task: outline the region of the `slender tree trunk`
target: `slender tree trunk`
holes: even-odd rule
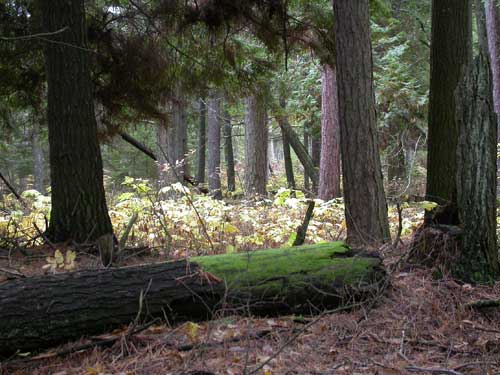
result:
[[[303,143],[309,156],[310,155],[309,148],[309,135],[307,126],[304,123],[303,132]],[[304,167],[304,191],[308,192],[309,190],[310,192],[310,185],[309,174],[307,168]],[[311,161],[314,169],[314,162],[311,156]]]
[[[266,195],[266,180],[268,164],[267,161],[267,148],[268,142],[267,138],[266,121],[267,117],[263,95],[255,94],[246,99],[247,110],[245,121],[246,130],[245,139],[245,195],[250,196],[257,194],[262,195]]]
[[[166,115],[164,119],[157,125],[158,164],[159,170],[159,181],[160,187],[167,186],[176,183],[177,180],[174,169],[175,163],[175,147],[174,143],[175,137],[175,130],[171,123],[169,123],[169,115]]]
[[[304,168],[307,172],[310,177],[314,180],[318,180],[318,174],[316,169],[314,166],[312,159],[303,143],[301,142],[299,137],[287,121],[282,121],[278,123],[281,129],[286,136],[290,145],[294,151]]]
[[[232,135],[232,128],[230,114],[226,111],[224,111],[224,147],[227,176],[228,192],[234,192],[236,183],[235,178],[235,169],[233,148]]]
[[[471,35],[471,0],[451,0],[447,1],[433,0],[432,13],[431,67],[430,86],[428,139],[427,178],[426,199],[442,204],[456,205],[456,189],[455,178],[457,169],[456,160],[457,144],[459,135],[456,114],[455,90],[472,58]]]
[[[197,171],[197,178],[198,182],[203,183],[205,182],[205,170],[206,138],[206,107],[204,99],[199,99],[199,118],[198,141],[198,148]]]
[[[287,180],[287,187],[290,189],[296,189],[292,162],[290,145],[288,137],[284,129],[284,123],[288,121],[288,117],[286,115],[282,115],[278,117],[278,124],[279,122],[282,137],[283,149],[283,155],[285,167],[285,171]],[[284,96],[280,96],[280,105],[283,111],[286,112],[286,102]]]
[[[80,242],[88,241],[113,232],[107,208],[103,180],[103,174],[101,154],[97,136],[97,125],[94,110],[93,91],[89,66],[89,53],[86,49],[86,36],[84,0],[41,0],[41,6],[44,30],[51,33],[66,28],[68,30],[46,38],[55,42],[44,43],[45,61],[48,86],[48,119],[50,154],[52,207],[48,232],[48,237],[54,241],[64,241],[70,239]]]
[[[220,99],[214,92],[210,96],[208,103],[208,133],[207,137],[208,149],[208,182],[210,194],[217,199],[221,199],[222,197],[220,173],[220,153],[221,139],[220,110]]]
[[[340,132],[338,116],[338,96],[337,85],[336,68],[329,65],[325,64],[322,71],[322,106],[321,153],[318,197],[323,200],[327,201],[340,196],[340,170],[341,166],[340,159]]]
[[[341,135],[341,146],[343,181],[348,242],[357,245],[378,242],[384,242],[390,239],[386,199],[384,194],[380,159],[378,149],[374,93],[372,79],[372,62],[370,25],[368,0],[334,0],[336,54],[337,53],[339,120]]]
[[[311,157],[313,161],[314,166],[317,171],[319,171],[320,166],[321,150],[321,132],[313,132],[311,135]],[[313,190],[317,195],[318,190],[318,186],[319,180],[312,180]]]
[[[33,163],[34,181],[34,188],[38,191],[43,194],[45,191],[45,162],[43,152],[42,144],[40,138],[41,134],[41,130],[40,123],[42,116],[35,115],[33,119],[32,136],[32,153],[34,164]]]
[[[183,175],[188,174],[187,167],[187,132],[186,109],[186,104],[185,99],[181,90],[178,90],[178,95],[172,104],[173,114],[173,125],[175,128],[175,139],[174,143],[175,151],[175,161],[177,165],[176,171],[179,177],[180,181],[184,181]]]

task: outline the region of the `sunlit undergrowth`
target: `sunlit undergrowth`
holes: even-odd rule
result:
[[[123,184],[124,192],[117,196],[109,197],[109,211],[117,237],[121,236],[136,211],[139,215],[128,238],[127,247],[147,246],[155,249],[159,254],[177,256],[235,252],[252,249],[279,247],[293,242],[297,227],[302,223],[308,200],[301,192],[281,189],[271,198],[263,200],[215,200],[208,196],[197,194],[185,186],[177,184],[156,191],[147,180],[126,178]],[[50,199],[33,190],[23,192],[24,206],[11,195],[5,195],[0,203],[0,246],[5,248],[15,246],[29,246],[40,244],[43,240],[42,236],[50,210]],[[306,242],[313,243],[345,239],[344,205],[341,198],[326,202],[317,199],[313,218],[309,225]],[[407,235],[422,222],[424,209],[422,204],[403,205],[403,227],[402,236]],[[390,207],[389,211],[392,234],[396,235],[398,228],[398,214],[395,207]]]

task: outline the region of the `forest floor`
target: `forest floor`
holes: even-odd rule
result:
[[[500,282],[493,286],[480,286],[462,285],[450,279],[434,280],[431,270],[419,267],[409,267],[401,261],[409,249],[409,244],[380,250],[388,269],[392,269],[388,290],[372,305],[347,313],[325,314],[314,317],[253,318],[241,316],[225,316],[203,323],[188,322],[176,327],[165,325],[153,326],[127,338],[127,328],[98,337],[102,339],[118,337],[111,347],[97,347],[61,356],[56,351],[88,343],[83,339],[32,358],[0,365],[0,374],[84,374],[88,375],[109,374],[248,374],[330,375],[337,374],[468,374],[487,375],[500,374],[500,310],[474,309],[466,307],[467,303],[483,299],[500,299]],[[39,271],[40,265],[35,261],[31,268]],[[137,258],[143,264],[147,258]]]

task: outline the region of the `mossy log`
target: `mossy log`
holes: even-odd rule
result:
[[[102,333],[126,325],[139,318],[143,321],[156,317],[167,319],[171,322],[208,319],[217,311],[233,312],[239,310],[260,315],[275,315],[289,313],[316,313],[321,310],[351,303],[377,291],[378,285],[385,276],[380,259],[369,255],[355,254],[341,242],[336,242],[290,248],[273,249],[243,253],[196,257],[185,260],[131,267],[83,271],[47,276],[30,277],[0,284],[0,355],[4,356],[17,352],[34,351],[89,335]]]

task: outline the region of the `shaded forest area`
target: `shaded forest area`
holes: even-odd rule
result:
[[[498,244],[498,127],[500,123],[500,0],[250,0],[136,0],[132,1],[80,0],[0,0],[0,360],[0,374],[317,374],[500,374],[500,266]]]

